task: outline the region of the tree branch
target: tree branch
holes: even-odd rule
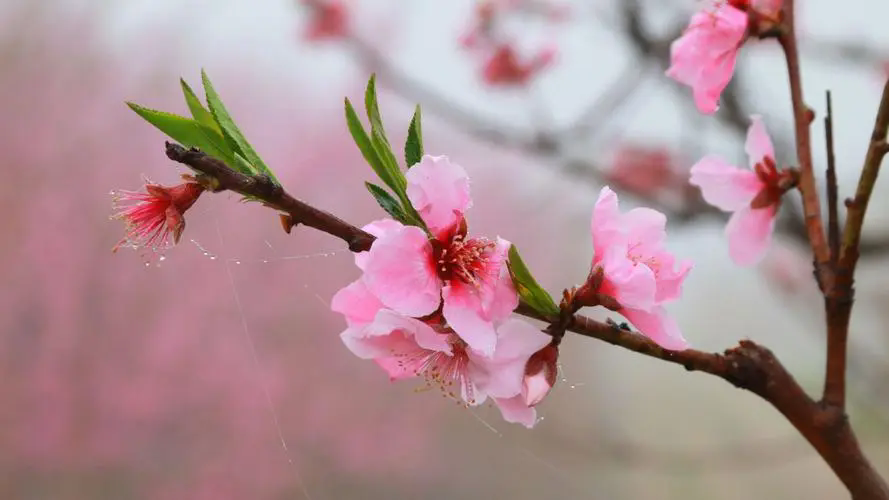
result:
[[[847,486],[855,499],[889,499],[889,491],[863,455],[847,419],[841,410],[820,405],[811,399],[768,349],[748,340],[741,341],[738,346],[719,354],[694,350],[668,351],[640,334],[578,315],[571,315],[566,328],[580,335],[597,339],[654,358],[680,365],[691,371],[701,371],[721,378],[737,387],[748,390],[762,397],[782,413],[812,445]],[[345,241],[353,252],[368,250],[375,239],[372,235],[330,214],[296,199],[265,177],[244,175],[228,168],[223,162],[194,149],[189,149],[167,142],[166,153],[170,159],[187,165],[200,174],[218,191],[227,189],[261,200],[268,206],[285,213],[291,222],[303,224],[333,235]],[[550,323],[554,319],[544,317],[522,304],[515,312]]]

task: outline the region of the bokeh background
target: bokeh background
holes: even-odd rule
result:
[[[762,401],[719,380],[571,335],[563,343],[561,381],[539,410],[542,420],[533,431],[502,422],[495,408],[464,409],[409,382],[392,384],[375,365],[353,357],[338,340],[344,320],[329,311],[329,298],[358,274],[341,242],[303,227],[286,236],[269,210],[226,194],[203,197],[189,213],[184,240],[161,261],[131,251],[109,252],[123,232],[120,221],[110,221],[110,189],[140,187],[140,175],[171,185],[183,170],[163,156],[163,136],[125,107],[124,100],[186,114],[177,81],[180,75],[196,85],[205,67],[248,137],[293,194],[359,225],[383,216],[361,185],[372,176],[348,136],[342,116],[342,97],[359,98],[371,70],[378,73],[384,117],[394,144],[402,141],[414,103],[423,104],[426,150],[460,162],[473,178],[472,230],[513,240],[542,283],[553,292],[584,280],[591,256],[589,216],[600,186],[610,182],[626,207],[644,203],[671,214],[671,247],[697,264],[673,310],[693,346],[719,351],[746,337],[770,345],[810,391],[820,391],[823,359],[822,311],[791,202],[769,257],[755,269],[739,269],[728,261],[720,214],[705,210],[685,184],[687,168],[704,153],[718,153],[743,165],[742,139],[748,113],[764,114],[784,164],[793,157],[786,73],[776,45],[756,42],[744,48],[732,92],[715,118],[698,115],[687,91],[663,78],[665,50],[698,3],[680,0],[528,2],[497,16],[496,40],[508,42],[521,61],[541,62],[541,69],[517,77],[491,61],[491,54],[460,45],[479,16],[471,0],[357,0],[343,2],[343,19],[307,4],[282,0],[156,0],[152,2],[81,0],[6,0],[0,4],[0,235],[0,499],[370,499],[531,498],[650,499],[841,498],[845,492],[827,467],[782,418]],[[824,89],[833,90],[841,196],[851,193],[866,147],[889,51],[885,26],[889,5],[865,0],[799,0],[805,93],[821,117]],[[852,417],[866,452],[889,474],[889,407],[887,335],[889,216],[885,175],[867,218],[868,253],[860,266],[851,367]],[[816,161],[824,167],[821,121],[815,123]]]

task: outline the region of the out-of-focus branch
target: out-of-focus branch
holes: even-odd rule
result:
[[[517,313],[549,323],[557,321],[568,330],[583,336],[594,338],[647,356],[683,366],[686,370],[705,372],[723,379],[735,386],[757,394],[775,407],[806,438],[853,493],[856,499],[889,499],[889,492],[862,453],[856,438],[842,410],[832,406],[824,406],[812,400],[769,349],[748,340],[742,340],[739,345],[720,354],[694,350],[668,351],[640,334],[578,315],[570,315],[564,324],[561,318],[548,318],[521,304]],[[170,159],[185,164],[203,176],[215,191],[230,190],[259,199],[268,206],[284,213],[289,222],[304,224],[343,239],[353,252],[368,250],[375,239],[372,235],[326,212],[299,201],[265,177],[245,175],[230,169],[222,162],[199,151],[167,143],[166,152]]]

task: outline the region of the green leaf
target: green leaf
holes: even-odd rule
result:
[[[418,163],[419,163],[424,153],[421,124],[421,112],[420,107],[418,104],[409,126],[408,133],[404,149],[406,167],[409,168]]]
[[[395,184],[392,188],[403,201],[406,199],[406,181],[403,174],[399,168],[397,161],[385,133],[379,108],[375,84],[375,75],[371,75],[366,88],[365,95],[365,105],[368,119],[371,126],[371,142],[379,158],[389,171],[392,172],[392,178]]]
[[[180,78],[180,82],[186,102],[193,118],[197,121],[215,130],[221,135],[222,132],[212,115],[203,105],[198,97],[184,79]]]
[[[380,179],[388,186],[392,189],[397,191],[397,185],[394,179],[391,171],[387,166],[380,158],[362,124],[348,98],[345,98],[345,115],[348,128],[355,142],[365,159]]]
[[[511,245],[509,253],[508,267],[513,280],[514,285],[518,294],[522,301],[544,316],[552,318],[558,316],[560,312],[559,308],[548,293],[538,284],[527,267],[522,260],[515,245]]]
[[[381,187],[369,182],[365,182],[366,187],[381,207],[391,216],[395,219],[403,223],[408,223],[407,217],[402,208],[397,200]]]
[[[170,113],[146,108],[131,102],[127,102],[128,106],[140,116],[174,140],[187,147],[194,147],[223,161],[230,166],[234,166],[234,154],[220,134],[213,129],[195,120]]]
[[[255,168],[258,172],[266,175],[278,184],[277,178],[259,156],[246,139],[237,126],[225,107],[206,73],[202,69],[202,80],[210,112],[227,140],[234,150],[244,158],[248,164]]]

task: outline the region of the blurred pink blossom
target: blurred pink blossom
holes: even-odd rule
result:
[[[347,35],[349,31],[348,19],[349,13],[345,3],[341,0],[303,0],[303,4],[309,8],[310,14],[310,19],[304,34],[305,38],[310,41],[318,41],[332,39],[338,39]]]
[[[748,14],[729,4],[719,3],[709,9],[701,10],[693,15],[689,25],[681,37],[671,44],[671,65],[666,72],[667,76],[692,88],[695,102],[699,110],[704,113],[712,113],[717,110],[720,96],[730,80],[734,70],[737,54],[747,35]]]
[[[620,213],[616,194],[607,185],[601,191],[593,212],[591,227],[594,251],[591,276],[601,271],[602,280],[593,292],[614,298],[619,304],[618,312],[632,323],[644,334],[666,349],[678,350],[686,348],[687,344],[676,323],[667,313],[663,304],[680,298],[682,283],[693,266],[690,261],[677,262],[673,255],[665,248],[666,230],[666,217],[660,212],[647,208],[635,208],[624,214]]]
[[[610,169],[605,174],[609,181],[641,196],[653,196],[672,185],[676,177],[677,171],[673,154],[665,147],[648,146],[640,144],[622,144],[615,152]]]
[[[782,195],[795,180],[793,170],[778,171],[775,160],[773,146],[760,116],[752,115],[745,146],[749,161],[750,171],[732,166],[715,156],[704,157],[691,168],[691,184],[699,187],[705,201],[725,211],[733,212],[726,228],[730,256],[736,264],[744,266],[753,265],[760,261],[768,248],[774,228],[775,219]]]
[[[482,79],[490,85],[526,85],[533,76],[546,68],[554,61],[556,53],[555,47],[544,47],[534,56],[527,60],[521,61],[514,47],[508,45],[502,45],[490,53],[482,69]]]

